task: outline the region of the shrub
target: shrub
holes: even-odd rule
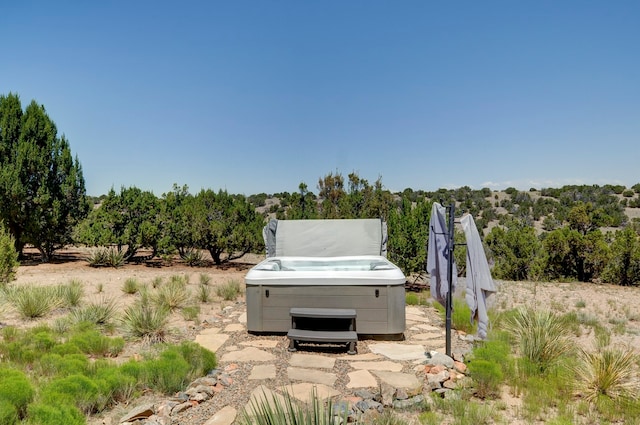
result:
[[[28,418],[27,425],[82,425],[86,424],[85,416],[75,407],[69,404],[47,403],[40,402],[29,405],[28,412]]]
[[[139,285],[138,281],[134,278],[130,278],[126,279],[121,289],[124,293],[131,295],[136,294],[139,290]]]
[[[200,307],[198,306],[186,306],[188,307],[183,307],[181,311],[182,315],[185,320],[197,322],[198,321],[198,317],[200,313]]]
[[[19,264],[18,259],[18,253],[15,249],[15,241],[13,237],[5,228],[1,223],[0,226],[0,286],[3,286],[14,279],[16,270]]]
[[[65,376],[76,373],[81,373],[85,374],[88,370],[89,366],[89,362],[86,355],[79,353],[78,348],[76,353],[68,354],[59,354],[59,351],[54,349],[55,352],[43,355],[37,364],[37,369],[40,374],[46,376],[57,376],[55,375]],[[72,345],[67,345],[67,347],[74,346]]]
[[[7,299],[12,306],[16,309],[23,318],[30,319],[39,318],[46,315],[56,308],[62,306],[62,301],[58,289],[54,287],[34,286],[28,286],[12,287],[7,289],[6,293]]]
[[[24,416],[27,406],[33,398],[35,391],[29,380],[25,374],[19,370],[4,368],[0,368],[0,400],[5,400],[15,407],[16,411],[20,417]]]
[[[14,425],[18,423],[19,419],[18,413],[16,407],[12,403],[7,400],[0,398],[0,424],[9,425]]]
[[[468,365],[469,371],[469,375],[473,378],[476,383],[476,396],[480,398],[494,398],[499,396],[500,386],[503,380],[503,375],[499,364],[481,359],[477,359],[471,361]]]
[[[420,301],[418,296],[416,293],[412,292],[408,292],[405,296],[405,303],[408,305],[418,305]]]
[[[191,367],[189,363],[174,349],[170,348],[166,350],[156,359],[146,361],[144,366],[144,381],[152,388],[158,391],[169,394],[181,390],[188,383]]]
[[[217,366],[216,354],[194,342],[186,341],[177,346],[177,349],[182,357],[192,366],[192,372],[191,374],[193,379],[207,374]]]
[[[222,298],[227,301],[235,300],[242,292],[242,288],[240,284],[237,280],[230,280],[225,283],[216,287],[216,295]]]
[[[105,405],[115,402],[128,402],[135,394],[138,384],[136,379],[132,376],[124,372],[121,368],[105,362],[98,362],[94,363],[95,370],[94,375],[94,379],[101,384],[101,393],[108,397],[104,401]]]
[[[70,339],[69,343],[76,345],[83,353],[99,356],[115,356],[121,352],[124,347],[124,340],[121,338],[111,338],[103,335],[95,329],[90,329],[74,334]]]
[[[164,341],[167,333],[166,329],[170,311],[166,308],[162,306],[155,306],[148,303],[141,302],[137,302],[125,309],[121,320],[125,333],[129,336],[137,338],[141,338],[149,342],[159,342]]]
[[[43,387],[41,391],[40,397],[43,402],[53,405],[70,405],[75,406],[81,411],[87,414],[97,411],[98,403],[100,397],[98,384],[85,375],[77,374],[73,374],[68,376],[52,380]]]

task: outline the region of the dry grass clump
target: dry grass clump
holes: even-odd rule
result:
[[[613,399],[637,400],[640,396],[640,381],[637,368],[638,357],[630,348],[622,349],[609,348],[591,352],[581,350],[579,358],[574,368],[576,380],[576,390],[586,401],[595,402],[603,395]]]
[[[121,319],[122,327],[127,336],[135,338],[139,338],[149,343],[163,342],[168,334],[167,326],[170,313],[169,309],[165,307],[152,304],[143,300],[135,303],[125,309]]]
[[[55,309],[64,306],[64,301],[61,296],[61,292],[58,287],[46,286],[24,285],[26,286],[11,286],[4,289],[5,296],[8,303],[11,306],[25,319],[33,319],[40,318],[45,316]]]
[[[574,345],[570,338],[571,332],[571,326],[567,321],[549,311],[529,308],[519,308],[505,320],[505,331],[509,333],[518,347],[520,355],[535,365],[543,372],[547,370],[573,349]]]
[[[238,280],[232,279],[223,284],[216,287],[216,295],[226,301],[236,300],[243,292],[242,286]]]

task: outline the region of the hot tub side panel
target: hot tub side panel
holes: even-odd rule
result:
[[[250,332],[287,332],[292,324],[289,314],[290,309],[294,307],[311,308],[347,308],[356,309],[357,313],[356,325],[358,334],[401,334],[405,331],[404,285],[366,285],[350,286],[346,285],[328,286],[309,286],[283,285],[247,285],[247,327]]]

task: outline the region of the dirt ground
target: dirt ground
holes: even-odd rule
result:
[[[189,279],[189,286],[194,292],[199,284],[202,274],[210,277],[211,294],[215,295],[215,286],[234,280],[243,283],[246,272],[264,257],[253,255],[222,266],[189,267],[177,260],[170,264],[157,262],[150,264],[128,264],[121,268],[92,268],[85,260],[88,251],[75,248],[61,251],[51,263],[43,264],[34,256],[19,267],[14,285],[32,284],[39,285],[65,284],[73,280],[82,281],[85,291],[84,299],[87,303],[104,297],[113,299],[123,308],[133,302],[137,297],[122,292],[122,286],[127,279],[134,278],[140,283],[150,285],[155,278],[160,277],[166,282],[173,275],[186,275]],[[504,310],[523,305],[546,308],[561,314],[575,312],[583,323],[597,323],[611,330],[611,344],[632,347],[640,353],[640,289],[588,283],[549,283],[496,281],[499,290],[489,301],[495,310]],[[193,339],[198,332],[200,324],[185,320],[178,312],[172,315],[170,326],[174,331],[172,340]],[[28,327],[36,325],[41,321],[26,321],[6,307],[0,310],[0,327],[9,325]],[[201,305],[200,319],[215,315],[232,302],[214,298],[213,302]],[[575,336],[578,343],[586,348],[595,348],[593,328],[583,325],[581,334]],[[118,360],[125,361],[144,347],[130,342]],[[67,313],[60,311],[49,316],[44,320],[51,321]],[[460,293],[464,287],[464,279],[460,279],[458,288]]]
[[[135,278],[139,283],[150,285],[155,278],[160,277],[165,281],[176,274],[188,276],[191,289],[195,290],[203,274],[210,277],[211,294],[215,294],[215,286],[234,280],[243,283],[246,272],[264,257],[257,255],[249,255],[223,266],[190,267],[176,260],[169,264],[158,262],[147,264],[128,264],[120,268],[93,268],[84,260],[89,251],[79,248],[62,250],[51,263],[41,263],[35,253],[18,268],[15,285],[29,284],[46,285],[64,284],[76,279],[84,284],[85,298],[88,302],[102,298],[113,299],[124,308],[136,298],[125,293],[121,289],[126,279]],[[613,344],[629,345],[640,351],[640,288],[575,282],[567,283],[515,282],[495,281],[500,289],[489,301],[496,310],[504,310],[523,305],[547,308],[558,313],[576,312],[583,322],[597,322],[611,330]],[[0,317],[0,322],[6,325],[29,326],[36,325],[37,321],[26,322],[6,308]],[[211,303],[201,305],[200,317],[215,314],[226,305],[220,298]],[[187,334],[195,326],[193,322],[187,322],[178,314],[174,314],[171,325]],[[586,326],[578,341],[586,346],[593,342],[593,331]],[[458,286],[460,294],[464,287],[464,278]],[[56,319],[55,314],[46,320]]]

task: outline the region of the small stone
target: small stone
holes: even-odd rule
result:
[[[172,415],[182,412],[192,407],[193,406],[191,402],[187,401],[186,401],[175,406],[172,410]]]
[[[455,389],[457,388],[457,384],[451,379],[450,379],[443,382],[442,385],[445,388],[451,389]]]
[[[467,369],[467,365],[459,361],[454,361],[454,369],[459,372],[463,374],[465,374]]]
[[[123,416],[120,420],[120,422],[132,422],[136,420],[149,418],[151,416],[155,414],[154,404],[146,404],[137,407],[131,410],[128,414]]]
[[[191,383],[190,387],[196,387],[200,385],[210,386],[209,387],[213,386],[217,383],[217,379],[207,376],[209,377],[202,377],[197,379]]]
[[[372,399],[376,396],[374,394],[369,391],[362,389],[355,391],[354,394],[364,400],[371,399]]]
[[[454,360],[450,357],[445,354],[436,351],[432,351],[425,353],[427,358],[424,364],[433,365],[442,365],[448,368],[454,368]]]
[[[388,384],[383,382],[381,385],[382,404],[385,406],[392,406],[394,397],[396,392],[396,388]]]
[[[393,405],[394,409],[407,409],[413,407],[417,405],[421,405],[424,401],[424,397],[420,394],[411,398],[402,400],[398,400],[394,401]]]
[[[405,400],[409,398],[408,394],[407,393],[404,389],[400,388],[399,387],[396,391],[395,399],[400,400]]]

